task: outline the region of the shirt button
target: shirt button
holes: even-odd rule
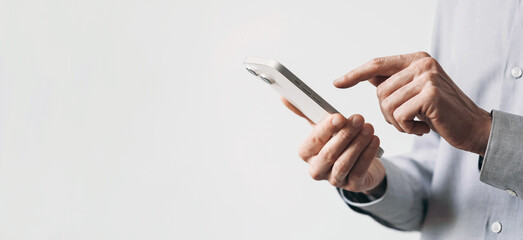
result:
[[[516,192],[510,189],[506,189],[506,192],[510,195],[515,197],[518,196]]]
[[[502,228],[502,226],[500,222],[498,221],[494,222],[491,226],[491,231],[495,233],[497,233],[501,232]]]
[[[523,74],[523,70],[519,67],[514,67],[513,69],[512,67],[511,74],[512,76],[517,79],[518,78],[520,78]]]

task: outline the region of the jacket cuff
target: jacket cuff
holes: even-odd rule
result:
[[[522,197],[523,191],[523,117],[509,113],[493,110],[492,113],[492,121],[491,130],[484,158],[483,159],[480,174],[480,180],[485,183],[500,189],[505,190],[512,195]]]

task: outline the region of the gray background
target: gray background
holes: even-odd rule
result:
[[[246,55],[273,58],[282,62],[345,115],[360,113],[374,125],[387,155],[409,151],[412,137],[398,132],[384,121],[379,110],[373,87],[366,82],[348,90],[334,89],[331,81],[373,57],[429,50],[435,1],[392,1],[382,0],[360,1],[325,1],[319,4],[302,1],[120,1],[101,0],[78,1],[0,1],[0,239],[362,239],[416,239],[419,234],[395,232],[380,226],[367,217],[350,212],[327,182],[315,182],[308,175],[307,166],[297,156],[297,147],[312,128],[286,110],[280,102],[276,93],[245,71],[241,64]]]

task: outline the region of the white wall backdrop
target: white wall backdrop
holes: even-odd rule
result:
[[[413,138],[396,131],[383,120],[375,96],[375,89],[365,83],[348,90],[334,89],[331,81],[373,57],[411,52],[429,49],[435,1],[398,0],[340,1],[214,1],[124,1],[108,0],[70,1],[2,0],[0,4],[0,239],[417,239],[418,233],[402,233],[386,229],[371,220],[348,209],[327,182],[314,182],[308,175],[307,166],[297,156],[296,149],[310,130],[308,124],[285,109],[274,92],[243,69],[242,60],[247,56],[274,58],[282,62],[347,116],[358,112],[375,126],[387,156],[408,151]]]

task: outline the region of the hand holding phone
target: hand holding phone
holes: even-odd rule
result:
[[[322,98],[282,65],[275,61],[256,58],[249,58],[244,63],[248,71],[270,85],[274,89],[281,94],[283,103],[293,112],[307,119],[314,127],[311,133],[301,145],[298,152],[300,157],[309,164],[309,172],[314,180],[328,180],[333,186],[355,192],[362,192],[377,197],[382,195],[386,186],[384,166],[379,159],[383,151],[379,146],[379,138],[375,136],[373,126],[366,123],[361,115],[353,115],[348,118],[344,117]]]
[[[292,111],[299,115],[301,114],[310,122],[315,124],[319,123],[331,114],[338,113],[338,111],[284,66],[280,63],[274,60],[249,57],[244,62],[246,69],[252,74],[258,77],[266,83],[268,84],[282,96],[284,104]],[[377,154],[377,157],[381,157],[384,152],[380,147]]]

